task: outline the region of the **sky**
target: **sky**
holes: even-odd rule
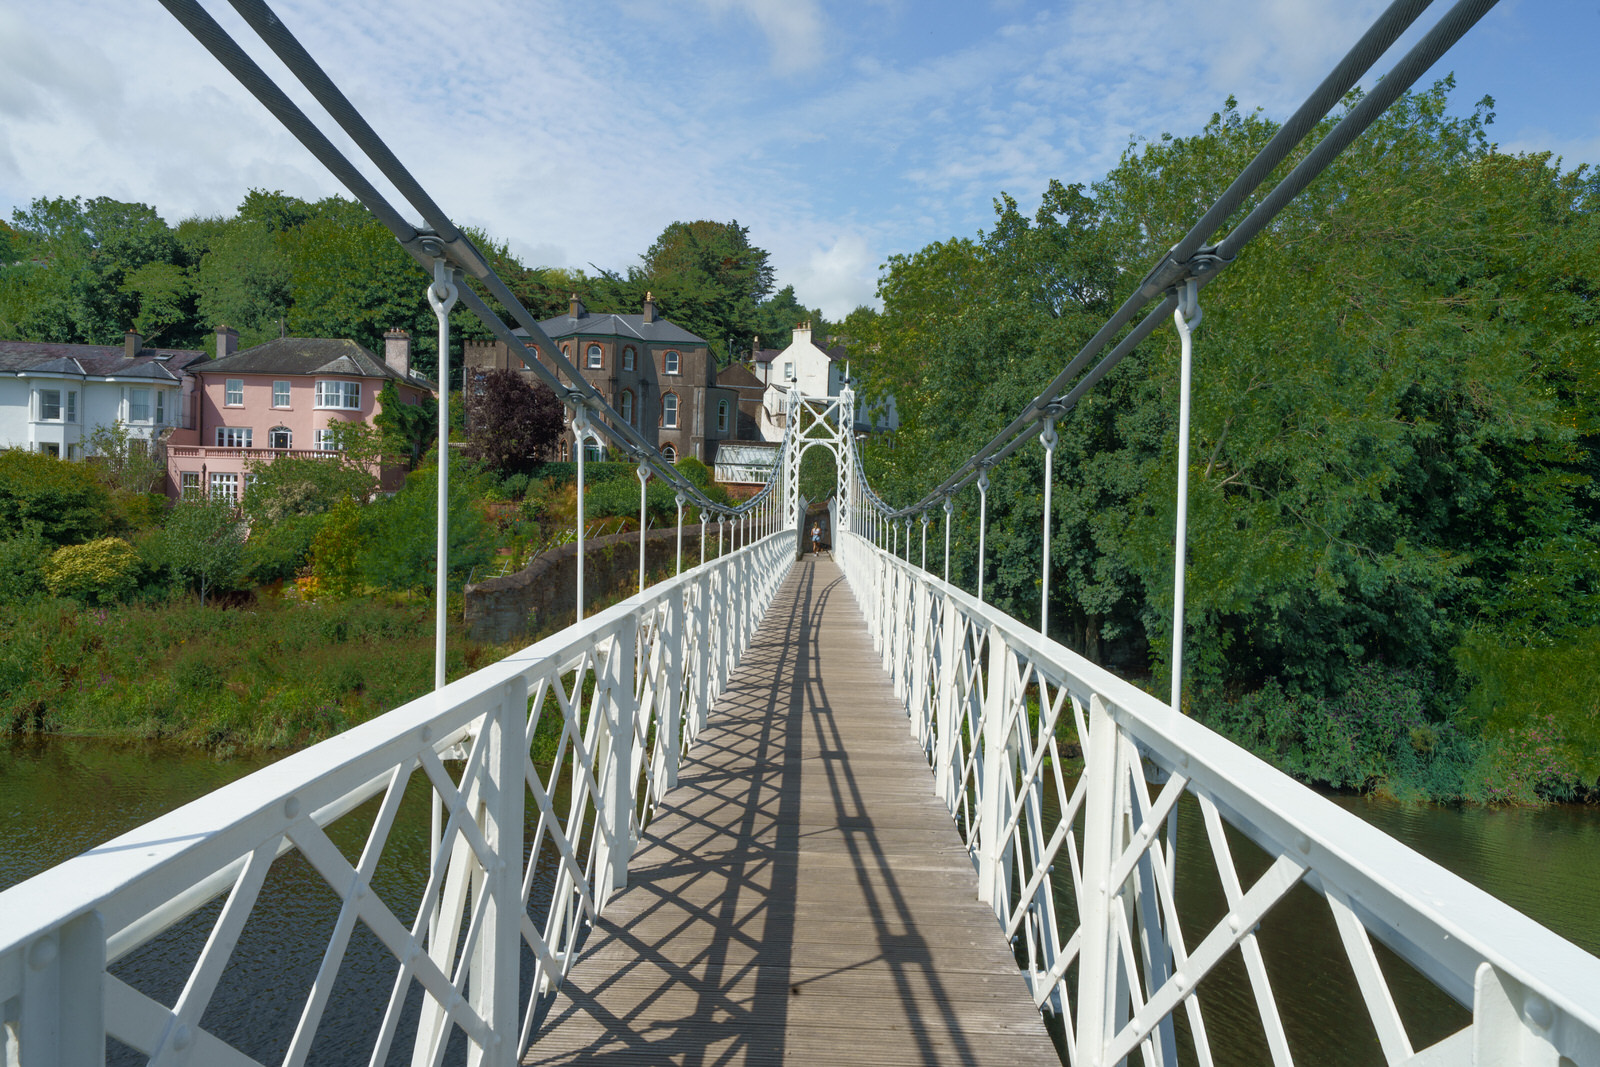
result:
[[[989,227],[1002,190],[1031,212],[1050,179],[1090,183],[1112,168],[1131,142],[1197,131],[1227,97],[1284,119],[1383,9],[1377,0],[1139,0],[1039,3],[1022,0],[476,0],[275,0],[273,8],[456,224],[481,226],[531,266],[626,270],[672,220],[737,219],[804,303],[835,319],[874,297],[886,258]],[[105,196],[153,205],[167,221],[232,213],[251,187],[315,199],[344,190],[155,0],[0,0],[0,213],[48,196]],[[1464,114],[1485,94],[1497,100],[1491,136],[1504,151],[1554,151],[1572,165],[1600,158],[1600,0],[1503,0],[1421,82],[1455,72],[1454,109]],[[287,90],[293,80],[222,0],[200,1]],[[1370,86],[1450,5],[1440,0],[1364,80]],[[340,146],[348,144],[328,118],[311,112]]]

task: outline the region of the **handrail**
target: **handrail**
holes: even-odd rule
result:
[[[385,1062],[413,986],[423,990],[416,1056],[427,1063],[458,1028],[484,1063],[508,1067],[524,1052],[585,931],[626,877],[628,858],[754,631],[793,560],[793,531],[784,529],[680,574],[477,672],[260,770],[0,894],[0,1049],[27,1067],[102,1062],[108,1036],[151,1057],[152,1062],[255,1063],[202,1027],[206,1006],[274,860],[297,850],[342,902],[319,978],[307,995],[289,1061],[308,1050],[357,917],[400,963],[372,1061]],[[414,912],[372,892],[371,876],[407,782],[420,776],[432,785],[448,818]],[[215,929],[177,1000],[166,1004],[107,970],[111,962],[137,960],[160,934],[221,894],[227,897]],[[350,864],[324,830],[379,795],[384,798],[360,862]],[[556,760],[549,769],[535,768],[528,753],[541,726],[558,735]],[[530,890],[539,878],[554,886],[543,916],[530,909]],[[519,956],[526,949],[534,955],[533,993],[521,996]],[[459,778],[445,771],[446,759],[463,759]],[[537,828],[524,838],[525,817]]]
[[[1116,1063],[1141,1046],[1147,1062],[1173,1062],[1175,1012],[1188,1013],[1190,1036],[1209,1056],[1197,983],[1226,952],[1240,948],[1269,1046],[1283,1033],[1254,931],[1281,894],[1303,882],[1326,900],[1389,1064],[1431,1052],[1429,1063],[1555,1063],[1557,1054],[1579,1064],[1600,1063],[1600,960],[1155,698],[1006,614],[849,531],[837,555],[933,770],[935,790],[956,818],[981,887],[1006,933],[1023,938],[1026,972],[1037,1006],[1068,1018],[1077,1063]],[[1414,1050],[1370,944],[1379,939],[1474,1015],[1471,1025],[1430,1050]],[[1197,847],[1214,853],[1227,890],[1229,912],[1194,943],[1186,943],[1173,871]],[[1272,864],[1255,886],[1243,886],[1229,856],[1224,822],[1264,849]],[[1178,803],[1197,803],[1205,819],[1206,839],[1177,849]],[[1083,745],[1084,771],[1071,781],[1058,734],[1070,723]],[[1056,908],[1059,897],[1074,901],[1077,918],[1068,921]]]

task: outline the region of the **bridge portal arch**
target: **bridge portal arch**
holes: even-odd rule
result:
[[[835,513],[839,528],[846,528],[854,502],[852,498],[855,484],[852,439],[854,428],[854,390],[847,385],[837,396],[807,396],[794,387],[788,392],[786,412],[786,427],[790,446],[784,450],[782,480],[785,523],[790,528],[795,528],[801,520],[799,480],[803,455],[813,448],[822,447],[832,452],[835,461],[837,509]]]

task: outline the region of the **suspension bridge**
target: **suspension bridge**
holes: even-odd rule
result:
[[[520,1063],[1061,1062],[1087,1066],[1314,1062],[1322,1050],[1296,1045],[1277,998],[1288,984],[1344,985],[1374,1064],[1600,1066],[1600,961],[1178,713],[1182,669],[1168,702],[1149,695],[983,601],[988,471],[1035,440],[1045,451],[1042,595],[1047,606],[1054,426],[1118,361],[1172,315],[1183,344],[1180,427],[1186,426],[1189,357],[1201,291],[1289,201],[1493,4],[1461,0],[1217,244],[1205,244],[1425,8],[1427,0],[1397,0],[1098,332],[998,435],[920,501],[896,508],[872,490],[854,436],[856,397],[789,394],[785,436],[768,486],[738,509],[709,502],[594,391],[263,1],[232,0],[246,22],[424,221],[412,225],[195,1],[162,2],[386,226],[427,272],[445,354],[450,306],[462,301],[569,405],[582,498],[584,443],[594,435],[638,464],[641,491],[652,476],[677,489],[679,529],[699,511],[702,561],[649,588],[630,599],[584,619],[580,543],[576,623],[498,662],[232,784],[0,894],[0,1031],[6,1064]],[[293,971],[246,932],[277,920],[266,886],[291,864],[336,907],[302,981],[271,981]],[[1290,894],[1309,895],[1337,933],[1340,967],[1273,971],[1261,932]],[[838,473],[827,562],[801,556],[800,460],[813,447],[832,451]],[[952,500],[971,486],[980,498],[979,572],[975,595],[948,582]],[[1394,982],[1401,967],[1460,1008],[1448,1032],[1416,1024]],[[376,999],[354,1046],[321,1044],[352,983]],[[424,793],[433,818],[420,852],[395,838],[409,788]],[[276,1032],[228,1023],[223,1001],[267,1000],[288,1022]],[[1182,641],[1185,463],[1180,459],[1174,592]],[[1264,1052],[1243,1052],[1216,1021],[1247,1012]],[[379,875],[409,854],[422,856],[409,895]],[[373,974],[346,966],[358,940],[385,961]],[[732,551],[703,559],[712,521]],[[495,314],[468,276],[508,310],[521,332]],[[1210,898],[1184,891],[1198,870],[1214,884]],[[523,346],[557,355],[552,371]]]

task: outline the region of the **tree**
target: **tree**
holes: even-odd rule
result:
[[[468,456],[502,475],[529,472],[550,453],[563,431],[563,406],[550,388],[542,384],[533,387],[516,372],[502,369],[488,372],[470,397],[469,417],[471,433],[466,452]]]
[[[242,562],[245,530],[232,501],[220,496],[197,496],[178,501],[170,512],[155,555],[180,578],[192,584],[204,605],[209,592],[219,587],[232,587]]]
[[[14,536],[35,522],[44,537],[58,546],[95,539],[105,531],[109,521],[110,497],[88,466],[21,449],[0,449],[0,536]]]
[[[436,531],[437,468],[429,465],[409,474],[403,488],[389,499],[369,505],[362,513],[362,571],[368,582],[385,589],[432,591],[437,567]],[[488,561],[493,535],[474,504],[474,489],[470,470],[458,460],[453,462],[449,481],[448,546],[450,581],[459,585],[473,568]]]
[[[85,453],[108,489],[121,492],[150,493],[157,489],[163,474],[163,464],[151,451],[150,441],[131,436],[125,424],[118,420],[110,426],[98,425],[90,432],[86,441]]]
[[[380,433],[381,446],[385,454],[404,458],[407,468],[412,470],[438,437],[438,401],[430,395],[425,395],[418,404],[402,404],[394,380],[386,380],[378,394],[379,410],[373,421]]]

